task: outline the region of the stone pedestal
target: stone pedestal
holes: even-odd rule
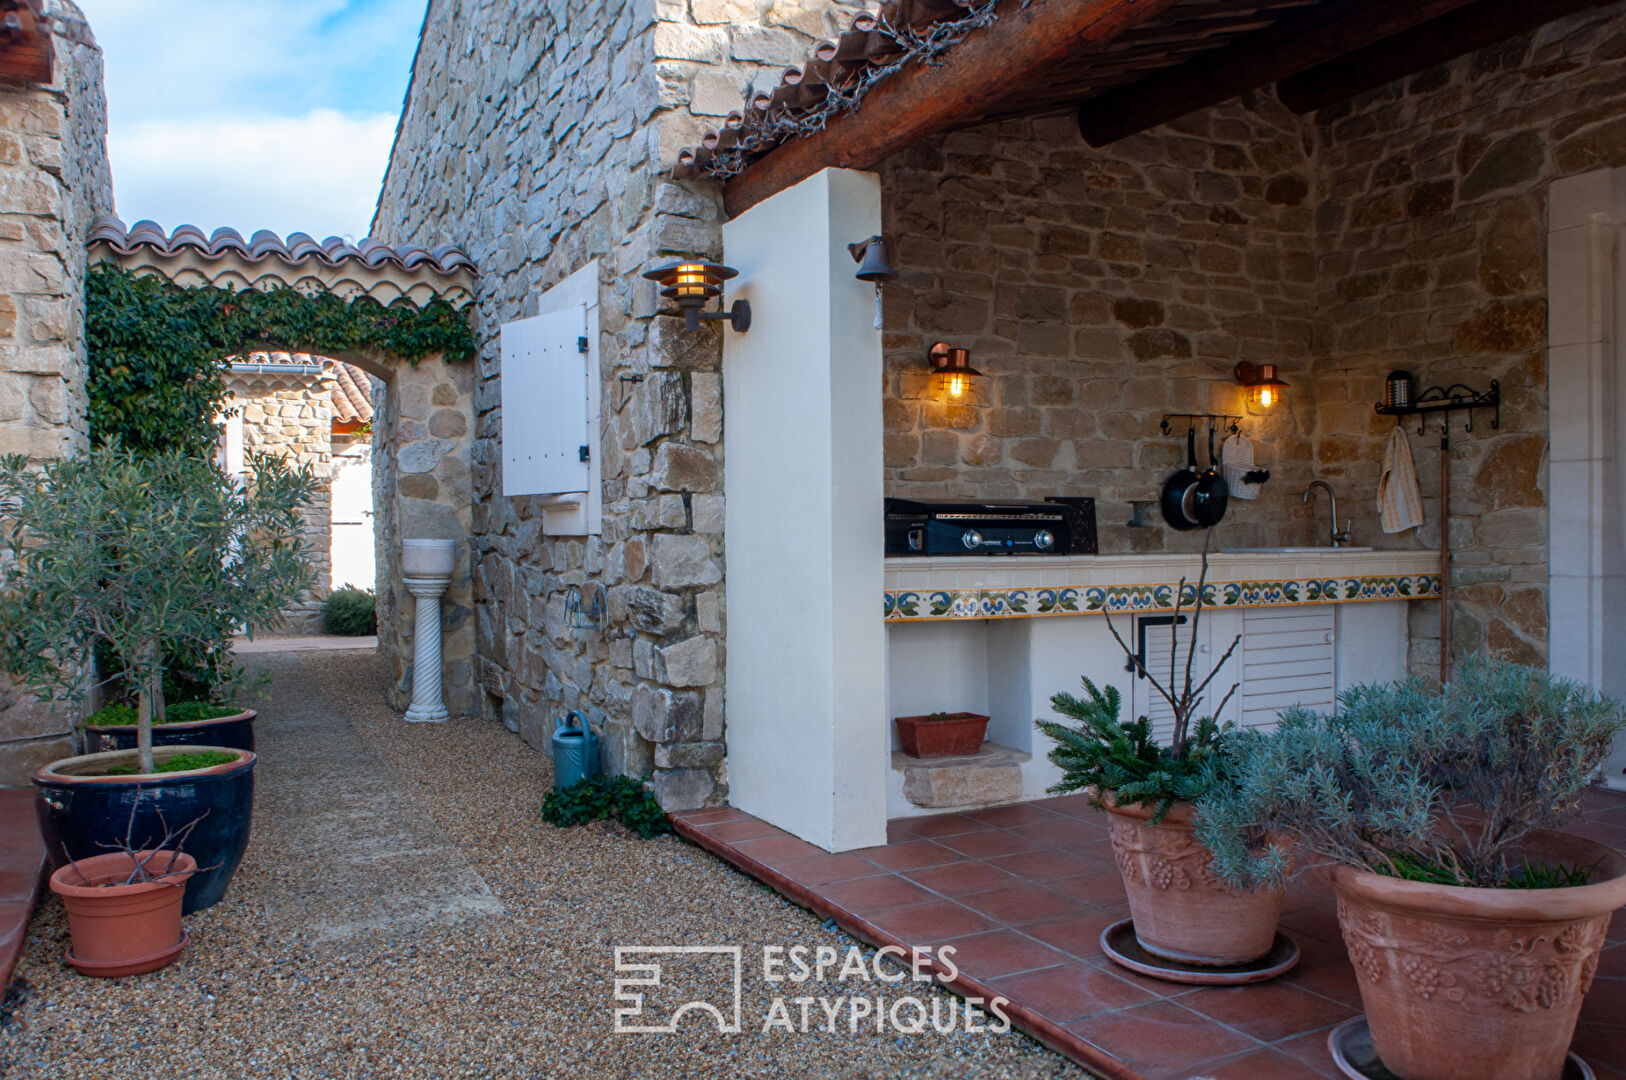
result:
[[[413,684],[413,699],[403,718],[410,722],[443,722],[449,719],[442,692],[441,661],[441,628],[440,599],[450,579],[438,578],[403,578],[406,588],[416,599]]]

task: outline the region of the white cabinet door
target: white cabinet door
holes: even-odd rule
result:
[[[502,420],[503,488],[505,496],[588,493],[591,482],[591,423],[587,308],[577,303],[563,309],[504,324],[501,331],[502,365]]]
[[[1239,723],[1247,727],[1273,728],[1281,711],[1297,704],[1320,711],[1330,711],[1336,699],[1335,628],[1334,609],[1331,604],[1288,607],[1247,609],[1244,613]]]
[[[1136,617],[1132,625],[1135,636],[1128,643],[1143,656],[1150,675],[1165,688],[1177,691],[1185,686],[1188,652],[1190,659],[1190,681],[1194,689],[1205,681],[1241,629],[1237,613],[1206,609],[1196,623],[1195,648],[1192,652],[1193,622],[1189,611],[1182,612],[1180,626],[1172,626],[1173,613],[1151,614]],[[1138,674],[1133,678],[1127,718],[1150,717],[1155,738],[1166,743],[1173,731],[1173,712],[1167,700],[1152,686],[1149,679]],[[1197,716],[1207,715],[1219,708],[1229,689],[1241,676],[1235,654],[1199,697]],[[1235,694],[1217,718],[1222,723],[1236,718]]]

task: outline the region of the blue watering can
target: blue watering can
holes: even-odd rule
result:
[[[599,739],[580,712],[573,710],[556,719],[551,741],[555,775],[555,790],[566,788],[585,778],[599,775]]]

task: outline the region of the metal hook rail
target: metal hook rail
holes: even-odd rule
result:
[[[1393,416],[1419,415],[1419,434],[1426,433],[1427,413],[1442,412],[1442,433],[1449,433],[1451,411],[1466,411],[1464,429],[1468,434],[1473,432],[1473,409],[1490,408],[1494,410],[1491,428],[1500,429],[1500,396],[1498,380],[1490,380],[1488,391],[1480,392],[1462,384],[1453,384],[1447,387],[1434,386],[1424,390],[1412,404],[1398,407],[1379,404],[1374,406],[1376,414]]]
[[[1211,429],[1219,424],[1232,435],[1241,434],[1239,425],[1243,417],[1238,414],[1224,414],[1190,413],[1165,413],[1159,425],[1164,436],[1172,435],[1171,421],[1186,419],[1191,427],[1195,428],[1199,421],[1207,421]]]

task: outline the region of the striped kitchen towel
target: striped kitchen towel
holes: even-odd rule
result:
[[[1384,455],[1377,500],[1382,530],[1386,533],[1396,533],[1419,526],[1423,521],[1423,511],[1413,458],[1406,436],[1398,426],[1392,434]]]

